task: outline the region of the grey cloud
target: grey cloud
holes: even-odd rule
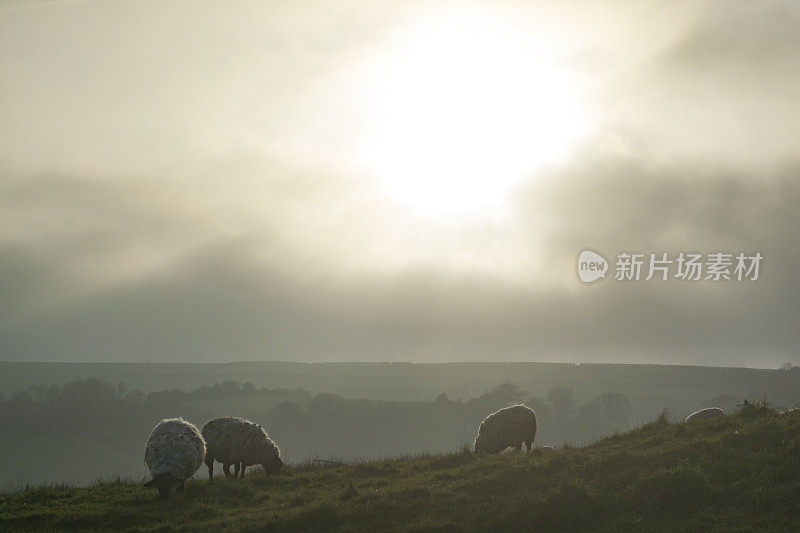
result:
[[[292,143],[293,126],[341,120],[328,101],[303,100],[308,85],[378,43],[380,34],[415,8],[342,7],[334,17],[306,17],[298,29],[296,7],[258,17],[237,10],[196,8],[179,28],[173,27],[174,5],[152,17],[127,5],[103,4],[97,15],[99,34],[80,30],[92,21],[73,11],[68,24],[53,11],[0,12],[0,62],[6,75],[0,165],[0,360],[240,360],[244,359],[343,360],[562,360],[769,365],[800,360],[798,318],[800,252],[795,233],[800,226],[796,111],[800,72],[796,58],[800,21],[796,4],[784,2],[719,2],[697,15],[693,6],[650,44],[652,11],[636,7],[618,21],[612,11],[603,30],[576,45],[604,77],[595,97],[601,135],[591,138],[568,162],[521,187],[511,213],[511,232],[489,221],[464,228],[466,246],[490,254],[517,253],[523,273],[530,254],[530,276],[506,276],[456,267],[448,257],[359,269],[366,262],[386,259],[371,248],[437,243],[413,217],[397,217],[358,176],[311,161],[316,141],[338,150],[338,138]],[[659,283],[581,285],[574,272],[577,253],[587,246],[603,252],[761,251],[765,258],[761,280],[754,283]],[[560,23],[569,25],[575,14],[567,8]],[[348,254],[355,255],[345,268],[337,263]]]
[[[797,360],[796,303],[800,297],[795,280],[800,254],[792,236],[800,220],[795,208],[800,195],[793,168],[753,180],[723,172],[710,176],[685,167],[661,169],[628,160],[594,160],[562,170],[557,176],[559,186],[549,191],[532,189],[518,204],[519,224],[527,224],[523,215],[546,209],[558,228],[546,236],[547,267],[537,273],[545,282],[531,288],[487,275],[455,274],[445,267],[410,269],[392,275],[364,274],[343,278],[309,276],[309,258],[277,246],[270,248],[261,235],[209,241],[178,257],[166,268],[45,308],[21,321],[0,323],[0,351],[4,359],[201,360],[283,359],[290,360],[594,360],[732,364],[772,366],[783,360]],[[665,282],[625,284],[607,280],[595,286],[582,286],[573,273],[578,252],[589,245],[609,255],[621,251],[760,251],[766,256],[760,281],[725,284]],[[2,276],[9,286],[30,287],[31,271],[49,280],[63,259],[51,256],[51,261],[32,269],[7,266]],[[537,246],[541,235],[530,233],[530,246]],[[254,253],[266,246],[270,254]]]
[[[758,68],[770,63],[794,61],[800,44],[800,7],[795,2],[783,0],[762,0],[747,2],[714,2],[708,9],[703,18],[698,21],[685,37],[669,50],[667,56],[677,63],[710,69],[724,68],[736,63]]]
[[[633,132],[653,158],[673,162],[679,159],[713,163],[740,169],[763,169],[778,161],[797,157],[796,139],[800,133],[798,122],[787,118],[794,114],[794,96],[800,89],[800,64],[797,60],[800,30],[800,11],[796,3],[769,0],[757,2],[712,2],[696,20],[670,43],[608,81],[602,92],[602,105],[609,110],[604,119],[607,127]]]

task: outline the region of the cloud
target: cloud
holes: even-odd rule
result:
[[[599,104],[609,110],[604,116],[606,127],[635,135],[637,143],[643,144],[650,158],[670,162],[680,159],[689,161],[712,162],[741,170],[762,170],[776,162],[797,157],[794,140],[800,133],[798,122],[785,119],[796,110],[792,95],[800,91],[800,64],[795,60],[800,30],[800,11],[794,2],[766,0],[758,2],[712,2],[704,6],[694,20],[662,46],[625,68],[612,71],[599,92]]]
[[[325,264],[313,265],[313,257],[259,233],[208,238],[156,268],[48,304],[47,291],[69,265],[93,250],[79,238],[42,256],[35,255],[35,246],[6,247],[1,266],[4,284],[26,293],[38,286],[40,307],[24,316],[0,321],[0,350],[6,359],[231,361],[249,359],[326,360],[579,360],[631,362],[643,361],[768,366],[797,358],[796,303],[800,295],[794,283],[800,256],[792,235],[800,220],[795,208],[800,197],[794,166],[759,179],[682,167],[656,168],[638,160],[590,159],[553,173],[550,187],[532,187],[518,202],[516,225],[527,226],[527,214],[543,213],[553,223],[551,232],[531,231],[519,245],[545,250],[544,266],[533,274],[541,282],[528,286],[523,281],[427,264],[388,273],[372,270],[324,275]],[[619,251],[760,251],[766,259],[758,282],[701,283],[662,282],[620,283],[609,280],[584,287],[575,276],[575,257],[585,246],[597,249],[610,258]],[[181,235],[193,225],[164,213],[165,226],[131,215],[130,224],[118,223],[109,238],[123,249],[136,242],[131,227],[148,236],[161,227]],[[125,200],[101,197],[110,220],[125,221]],[[20,295],[6,304],[12,312],[23,299]],[[67,186],[60,193],[69,197],[77,190]]]
[[[0,141],[0,360],[128,360],[225,361],[249,359],[328,360],[559,360],[769,365],[797,359],[800,251],[794,234],[800,225],[796,121],[800,68],[794,57],[800,26],[797,6],[783,2],[695,4],[667,14],[656,4],[608,9],[598,19],[592,6],[547,10],[570,37],[552,53],[564,54],[586,80],[596,114],[596,130],[565,162],[540,172],[518,188],[502,216],[434,221],[388,201],[348,156],[357,136],[346,106],[349,70],[365,55],[381,52],[381,35],[415,10],[343,6],[333,17],[310,17],[307,4],[268,12],[199,6],[189,12],[166,2],[155,14],[126,5],[78,2],[0,12],[0,68],[5,72]],[[583,248],[597,249],[611,260],[616,252],[760,251],[765,257],[760,281],[723,284],[666,282],[580,284],[574,262]],[[524,21],[541,13],[509,2]]]

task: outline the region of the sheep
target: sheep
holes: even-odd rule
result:
[[[262,426],[245,419],[233,417],[220,417],[207,422],[202,429],[202,434],[207,443],[205,462],[208,469],[209,483],[213,482],[213,465],[215,460],[222,463],[225,476],[230,477],[229,465],[234,464],[234,480],[239,476],[244,477],[246,467],[255,464],[262,464],[267,477],[272,473],[278,472],[284,464],[280,457],[280,450],[269,437]]]
[[[527,451],[530,453],[537,427],[536,418],[533,410],[523,405],[515,405],[500,410],[486,417],[482,422],[474,442],[474,452],[500,453],[508,447],[521,448],[523,441],[526,445]]]
[[[206,449],[205,442],[197,427],[181,418],[163,419],[155,426],[147,440],[146,444],[144,461],[153,478],[143,486],[147,487],[154,487],[158,489],[160,498],[164,499],[168,497],[171,489],[175,487],[178,492],[182,492],[184,488],[184,482],[194,474],[202,464]]]
[[[689,415],[685,420],[687,422],[704,419],[715,418],[726,415],[723,409],[716,407],[710,407],[695,412]]]

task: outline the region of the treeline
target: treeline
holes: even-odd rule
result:
[[[279,389],[257,388],[252,384],[229,381],[208,386],[204,385],[189,391],[173,389],[146,394],[123,383],[114,384],[94,377],[86,379],[71,381],[61,385],[30,385],[14,392],[6,399],[0,397],[0,431],[15,431],[27,433],[43,433],[57,431],[81,431],[103,424],[132,426],[139,422],[150,423],[155,417],[168,416],[180,416],[187,406],[191,406],[201,400],[225,400],[251,398],[255,401],[266,398],[310,397],[309,393],[301,389]]]
[[[269,430],[279,443],[296,450],[305,450],[305,456],[324,456],[327,451],[346,459],[369,457],[373,458],[401,454],[452,450],[471,444],[480,423],[485,416],[503,407],[523,402],[536,411],[538,424],[537,445],[577,444],[592,441],[609,434],[627,429],[631,410],[630,400],[616,392],[603,393],[584,405],[577,405],[571,388],[554,387],[546,398],[532,397],[516,385],[508,382],[494,387],[481,396],[465,401],[449,399],[443,392],[432,402],[392,402],[345,398],[331,394],[320,394],[313,397],[305,410],[293,402],[283,402],[272,409],[267,416]]]
[[[174,388],[169,390],[153,392],[147,395],[148,401],[157,402],[177,401],[195,399],[232,398],[255,397],[281,397],[289,395],[298,395],[311,397],[309,392],[299,388],[292,389],[282,388],[271,389],[267,388],[257,388],[249,382],[226,381],[209,386],[203,385],[190,391]]]
[[[186,391],[174,389],[146,394],[121,384],[116,385],[97,378],[89,378],[60,385],[24,387],[0,402],[0,430],[34,434],[81,433],[87,436],[115,431],[141,441],[155,422],[162,417],[183,416],[199,425],[216,416],[227,415],[245,416],[265,425],[291,461],[314,456],[333,456],[359,458],[450,450],[470,444],[482,419],[488,414],[508,405],[524,403],[536,410],[539,428],[537,438],[539,444],[559,445],[564,443],[581,444],[628,427],[631,408],[629,400],[620,393],[610,392],[599,395],[586,404],[577,405],[571,388],[554,387],[545,398],[531,396],[512,382],[499,384],[480,396],[466,401],[452,400],[444,393],[429,402],[408,402],[349,399],[333,394],[312,394],[302,389],[279,389],[257,388],[250,383],[229,381]]]

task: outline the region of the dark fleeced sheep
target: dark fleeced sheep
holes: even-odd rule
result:
[[[526,445],[527,451],[531,451],[537,428],[536,416],[533,410],[523,405],[514,405],[500,410],[486,417],[481,424],[474,443],[475,452],[499,453],[508,447],[520,449],[523,443]]]
[[[246,467],[255,464],[262,464],[267,476],[273,473],[278,472],[284,464],[280,457],[280,451],[261,426],[245,419],[233,417],[222,417],[211,420],[202,427],[202,434],[207,444],[205,463],[208,468],[209,481],[213,481],[213,464],[215,460],[221,463],[226,477],[231,477],[229,467],[234,464],[234,479],[240,475],[243,479]]]

